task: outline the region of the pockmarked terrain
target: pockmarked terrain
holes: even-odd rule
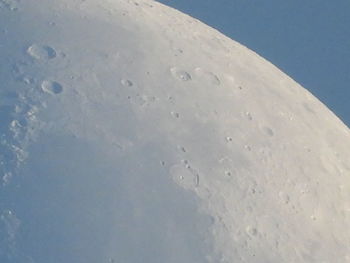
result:
[[[350,130],[315,97],[271,64],[248,49],[195,19],[153,1],[101,0],[0,0],[0,169],[1,175],[0,204],[0,259],[1,263],[28,262],[32,263],[57,262],[94,263],[189,262],[257,262],[328,262],[337,263],[350,262]]]

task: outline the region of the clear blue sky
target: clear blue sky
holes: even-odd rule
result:
[[[159,0],[159,1],[193,16],[210,25],[256,52],[273,63],[316,96],[350,127],[350,0],[336,0],[332,1],[320,0],[269,0],[265,1],[257,0]]]

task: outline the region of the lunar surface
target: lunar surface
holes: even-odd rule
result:
[[[269,263],[294,262],[341,263],[350,262],[350,130],[315,97],[274,66],[250,50],[191,17],[153,1],[137,0],[0,0],[0,263],[97,263],[211,263]]]

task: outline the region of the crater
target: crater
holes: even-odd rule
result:
[[[220,85],[221,83],[219,78],[218,77],[218,76],[211,72],[198,67],[195,70],[196,75],[205,82],[214,85]]]
[[[303,103],[303,106],[305,110],[311,113],[315,114],[315,112],[311,106],[307,103]]]
[[[130,87],[133,86],[133,82],[131,80],[127,79],[122,79],[121,82],[122,85],[126,87]]]
[[[257,228],[251,226],[247,226],[246,229],[247,234],[252,237],[256,237],[258,235],[258,231]]]
[[[172,67],[170,70],[173,77],[182,81],[190,81],[192,78],[190,74],[186,71],[179,69],[176,67]]]
[[[52,47],[44,45],[43,46],[35,44],[33,44],[27,49],[27,53],[32,57],[37,60],[49,60],[55,58],[57,54],[55,50]]]
[[[199,185],[199,174],[192,168],[188,165],[176,164],[178,165],[173,165],[170,169],[170,174],[175,183],[187,190],[193,189]]]
[[[271,128],[267,127],[263,127],[263,130],[265,134],[272,137],[273,135],[274,137],[274,132]]]
[[[44,80],[41,85],[42,90],[45,92],[52,94],[57,94],[62,93],[63,89],[62,85],[59,83],[55,81],[52,81]]]
[[[172,111],[171,114],[173,117],[178,119],[179,117],[180,119],[180,114],[177,112]]]
[[[245,115],[246,118],[251,121],[253,120],[252,114],[250,112],[246,112]]]

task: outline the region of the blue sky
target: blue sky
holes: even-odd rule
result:
[[[245,45],[273,63],[316,96],[350,127],[350,0],[323,1],[319,0],[270,0],[266,1],[256,0],[159,0],[159,1],[193,16],[210,25],[237,41]]]

